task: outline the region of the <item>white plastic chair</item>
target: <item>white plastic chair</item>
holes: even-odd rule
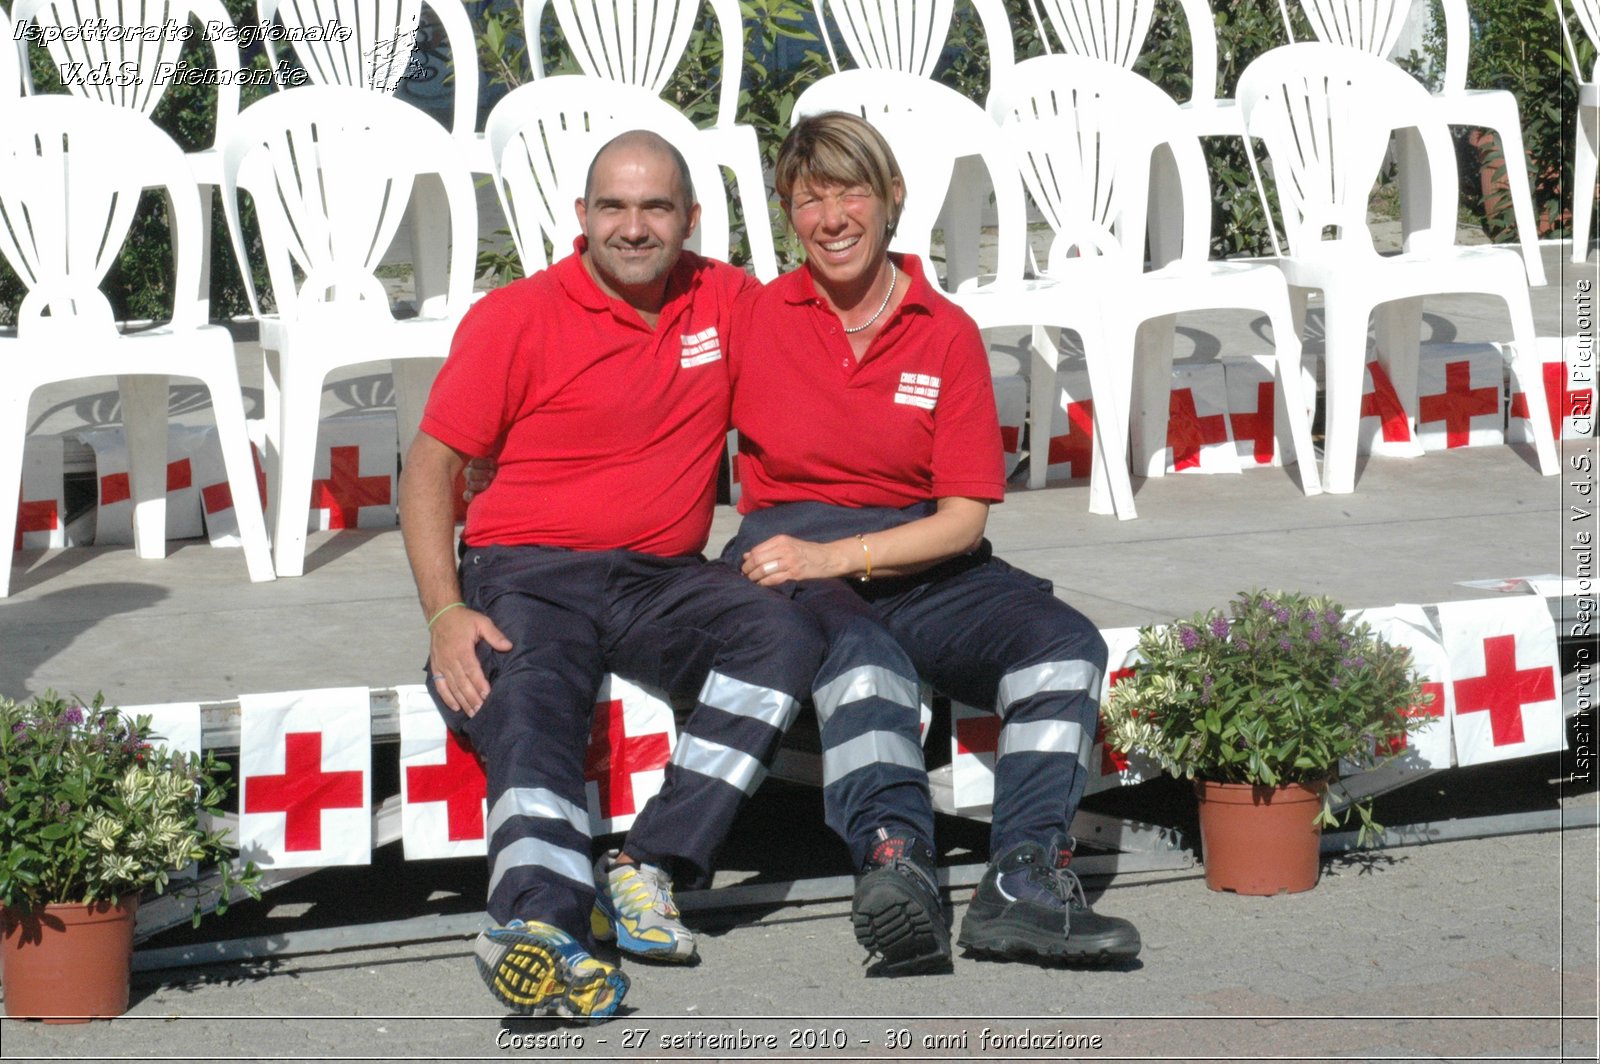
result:
[[[1512,368],[1533,409],[1544,409],[1544,389],[1534,347],[1534,322],[1522,264],[1510,249],[1454,244],[1456,205],[1454,152],[1444,124],[1426,89],[1397,66],[1343,46],[1307,43],[1277,48],[1256,59],[1241,76],[1238,95],[1250,136],[1264,142],[1270,156],[1285,230],[1285,244],[1276,260],[1290,286],[1297,318],[1303,321],[1306,296],[1314,289],[1324,293],[1325,409],[1324,488],[1333,493],[1353,491],[1368,317],[1376,311],[1378,355],[1414,424],[1423,295],[1456,292],[1480,293],[1501,298],[1508,308],[1514,347]],[[1414,156],[1428,164],[1430,226],[1411,233],[1403,254],[1381,257],[1374,249],[1366,221],[1367,203],[1393,132],[1416,138]],[[1547,420],[1535,418],[1534,425],[1538,466],[1545,475],[1555,474],[1559,463]]]
[[[218,147],[238,113],[240,57],[236,37],[229,32],[207,33],[206,26],[233,26],[222,0],[154,0],[136,5],[115,0],[17,0],[12,11],[18,27],[32,24],[44,29],[78,28],[92,21],[112,28],[160,31],[170,23],[187,29],[210,45],[212,65],[221,75],[216,90],[216,119],[210,146],[185,155],[201,195],[202,223],[196,293],[203,308],[210,304],[212,190],[221,184],[221,159]],[[135,34],[98,33],[81,35],[56,35],[45,47],[62,74],[66,89],[75,95],[131,109],[146,117],[152,115],[173,78],[165,65],[177,63],[184,43],[163,33],[150,42]],[[123,76],[91,79],[80,74],[102,67]],[[21,71],[27,85],[26,66]]]
[[[1157,5],[1156,0],[1028,0],[1041,40],[1050,51],[1051,34],[1045,31],[1047,24],[1060,48],[1067,54],[1099,58],[1130,70],[1142,54]],[[1218,46],[1211,0],[1176,0],[1188,27],[1191,44],[1191,98],[1183,102],[1181,113],[1189,133],[1196,136],[1242,135],[1242,125],[1234,100],[1218,97]]]
[[[461,0],[257,0],[258,15],[263,24],[278,20],[288,31],[327,27],[335,23],[348,32],[316,40],[293,40],[289,44],[312,84],[356,86],[387,94],[396,92],[402,80],[413,74],[416,36],[425,5],[445,33],[452,56],[451,75],[454,88],[450,129],[473,172],[489,172],[486,144],[476,130],[480,79],[475,32]],[[269,38],[262,41],[277,68],[276,44]]]
[[[523,0],[524,29],[535,79],[546,78],[544,58],[537,51],[545,8],[553,6],[563,37],[583,70],[591,76],[647,89],[653,95],[660,95],[683,58],[687,43],[702,10],[702,0]],[[772,237],[768,196],[755,128],[736,122],[744,53],[744,30],[739,0],[709,0],[722,43],[724,64],[718,89],[718,111],[715,123],[700,134],[712,143],[720,163],[731,171],[736,182],[750,248],[752,269],[763,282],[777,276],[777,262]]]
[[[242,259],[239,191],[249,192],[255,206],[277,310],[264,314],[253,285],[247,291],[260,324],[266,371],[264,383],[274,560],[280,577],[302,573],[316,440],[324,379],[337,367],[382,360],[391,361],[401,452],[417,432],[429,388],[471,297],[477,236],[477,215],[471,176],[447,132],[424,112],[390,96],[348,86],[307,86],[271,95],[244,111],[224,147],[224,202],[230,234]],[[396,319],[376,268],[391,243],[416,186],[421,181],[438,181],[446,214],[438,221],[448,235],[448,266],[442,291],[421,300],[416,317]]]
[[[1440,119],[1451,125],[1487,128],[1496,134],[1503,151],[1516,228],[1529,284],[1537,287],[1547,283],[1539,246],[1517,98],[1509,90],[1473,90],[1465,87],[1471,27],[1466,0],[1439,0],[1443,15],[1446,49],[1442,89],[1433,98]],[[1319,40],[1348,47],[1383,59],[1391,58],[1414,0],[1300,0],[1300,5]],[[1402,208],[1407,233],[1431,209],[1420,197],[1427,195],[1427,184],[1406,178],[1405,158],[1401,158]],[[1288,40],[1295,41],[1286,0],[1278,1]]]
[[[1578,105],[1573,156],[1574,175],[1571,207],[1572,231],[1571,262],[1580,263],[1587,259],[1590,227],[1593,219],[1597,173],[1600,169],[1600,61],[1585,74],[1581,67],[1566,19],[1562,16],[1561,24],[1564,43],[1574,76],[1578,81]],[[1573,11],[1591,45],[1600,48],[1600,0],[1570,0]]]
[[[701,207],[701,220],[689,242],[690,248],[710,257],[727,259],[729,240],[728,211],[716,155],[693,123],[665,101],[644,88],[585,75],[565,75],[526,83],[504,96],[488,117],[486,131],[495,165],[496,187],[525,273],[531,274],[549,263],[544,244],[548,237],[554,258],[565,257],[580,231],[572,204],[583,195],[587,170],[598,149],[620,132],[649,128],[677,147],[685,156]]]
[[[144,188],[163,188],[169,198],[176,291],[190,291],[198,283],[201,211],[198,195],[180,149],[148,120],[123,108],[62,94],[8,101],[0,128],[0,252],[29,289],[18,310],[15,337],[0,337],[0,535],[7,546],[7,564],[0,571],[0,597],[7,593],[30,396],[49,382],[99,376],[116,376],[129,451],[135,549],[140,558],[161,558],[165,552],[168,377],[198,378],[209,391],[250,579],[271,580],[273,573],[260,507],[232,341],[226,329],[207,325],[193,301],[175,297],[171,322],[135,332],[121,332],[99,285],[119,253]]]
[[[1208,261],[1210,205],[1205,164],[1196,139],[1172,134],[1184,125],[1177,105],[1158,87],[1114,62],[1078,56],[1055,55],[1026,60],[996,82],[989,104],[1018,163],[1027,189],[1056,234],[1046,274],[1064,284],[1067,291],[1092,296],[1103,318],[1102,337],[1112,352],[1135,356],[1122,362],[1114,396],[1132,395],[1132,408],[1114,411],[1131,422],[1134,467],[1148,477],[1164,476],[1175,316],[1181,312],[1215,308],[1257,309],[1271,321],[1276,352],[1278,426],[1285,457],[1297,456],[1305,495],[1320,494],[1306,404],[1301,395],[1301,348],[1282,274],[1270,264]],[[1175,261],[1147,273],[1143,268],[1144,213],[1154,149],[1165,142],[1174,149],[1185,220],[1201,219]],[[1054,403],[1053,365],[1047,389],[1035,384],[1033,400]],[[1048,428],[1049,407],[1035,411],[1035,424]]]
[[[1107,415],[1126,406],[1114,397],[1118,356],[1102,339],[1102,321],[1095,296],[1074,291],[1053,279],[1026,277],[1027,243],[1026,203],[1020,176],[997,127],[979,105],[940,83],[900,71],[855,69],[824,77],[803,92],[794,105],[794,118],[831,110],[854,112],[875,125],[890,144],[909,186],[891,250],[928,257],[941,203],[960,161],[974,158],[993,184],[998,225],[997,273],[992,277],[968,278],[955,287],[945,278],[945,293],[972,316],[980,328],[1045,325],[1071,329],[1081,336],[1095,406],[1094,427],[1096,455],[1091,474],[1090,510],[1134,517],[1131,483],[1127,469],[1125,419]],[[1033,441],[1049,438],[1049,412],[1054,402],[1055,351],[1042,352],[1036,345],[1031,376]],[[1043,484],[1042,465],[1033,478],[1034,487]]]

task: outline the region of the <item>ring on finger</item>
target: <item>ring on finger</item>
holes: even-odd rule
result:
[[[777,570],[779,566],[779,563],[775,561],[767,561],[763,567],[763,573],[770,574]]]

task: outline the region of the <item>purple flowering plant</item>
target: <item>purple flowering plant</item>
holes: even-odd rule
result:
[[[216,910],[223,911],[234,888],[259,897],[259,872],[252,864],[234,865],[225,832],[208,830],[224,810],[226,765],[210,754],[188,755],[154,744],[149,716],[134,719],[105,704],[102,695],[83,705],[48,692],[26,703],[0,698],[0,904],[13,909],[34,909],[50,903],[108,900],[148,890],[160,894],[172,887],[172,874],[194,864],[217,865]],[[195,923],[201,914],[201,891],[195,886]]]
[[[1174,777],[1269,786],[1330,781],[1343,765],[1360,772],[1393,755],[1404,737],[1427,722],[1418,711],[1428,703],[1407,648],[1386,642],[1325,597],[1282,592],[1242,592],[1223,610],[1214,609],[1171,624],[1141,628],[1134,674],[1114,686],[1101,710],[1108,744],[1121,752],[1146,754]],[[1364,833],[1374,827],[1368,807],[1358,806]],[[1326,796],[1321,816],[1324,824],[1337,824]]]

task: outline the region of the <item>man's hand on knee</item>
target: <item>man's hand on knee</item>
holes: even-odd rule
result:
[[[432,630],[430,659],[435,688],[441,698],[450,709],[472,716],[481,708],[491,688],[477,657],[476,646],[480,639],[502,654],[512,649],[512,643],[488,616],[466,607],[459,607],[439,616]]]

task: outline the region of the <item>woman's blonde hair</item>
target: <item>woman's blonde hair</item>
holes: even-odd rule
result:
[[[894,188],[898,181],[904,196],[904,180],[895,156],[881,133],[862,117],[847,112],[831,111],[808,116],[795,123],[780,147],[775,164],[775,188],[787,211],[793,191],[801,185],[828,186],[865,186],[889,205],[889,233],[895,232],[903,204],[895,201]]]

